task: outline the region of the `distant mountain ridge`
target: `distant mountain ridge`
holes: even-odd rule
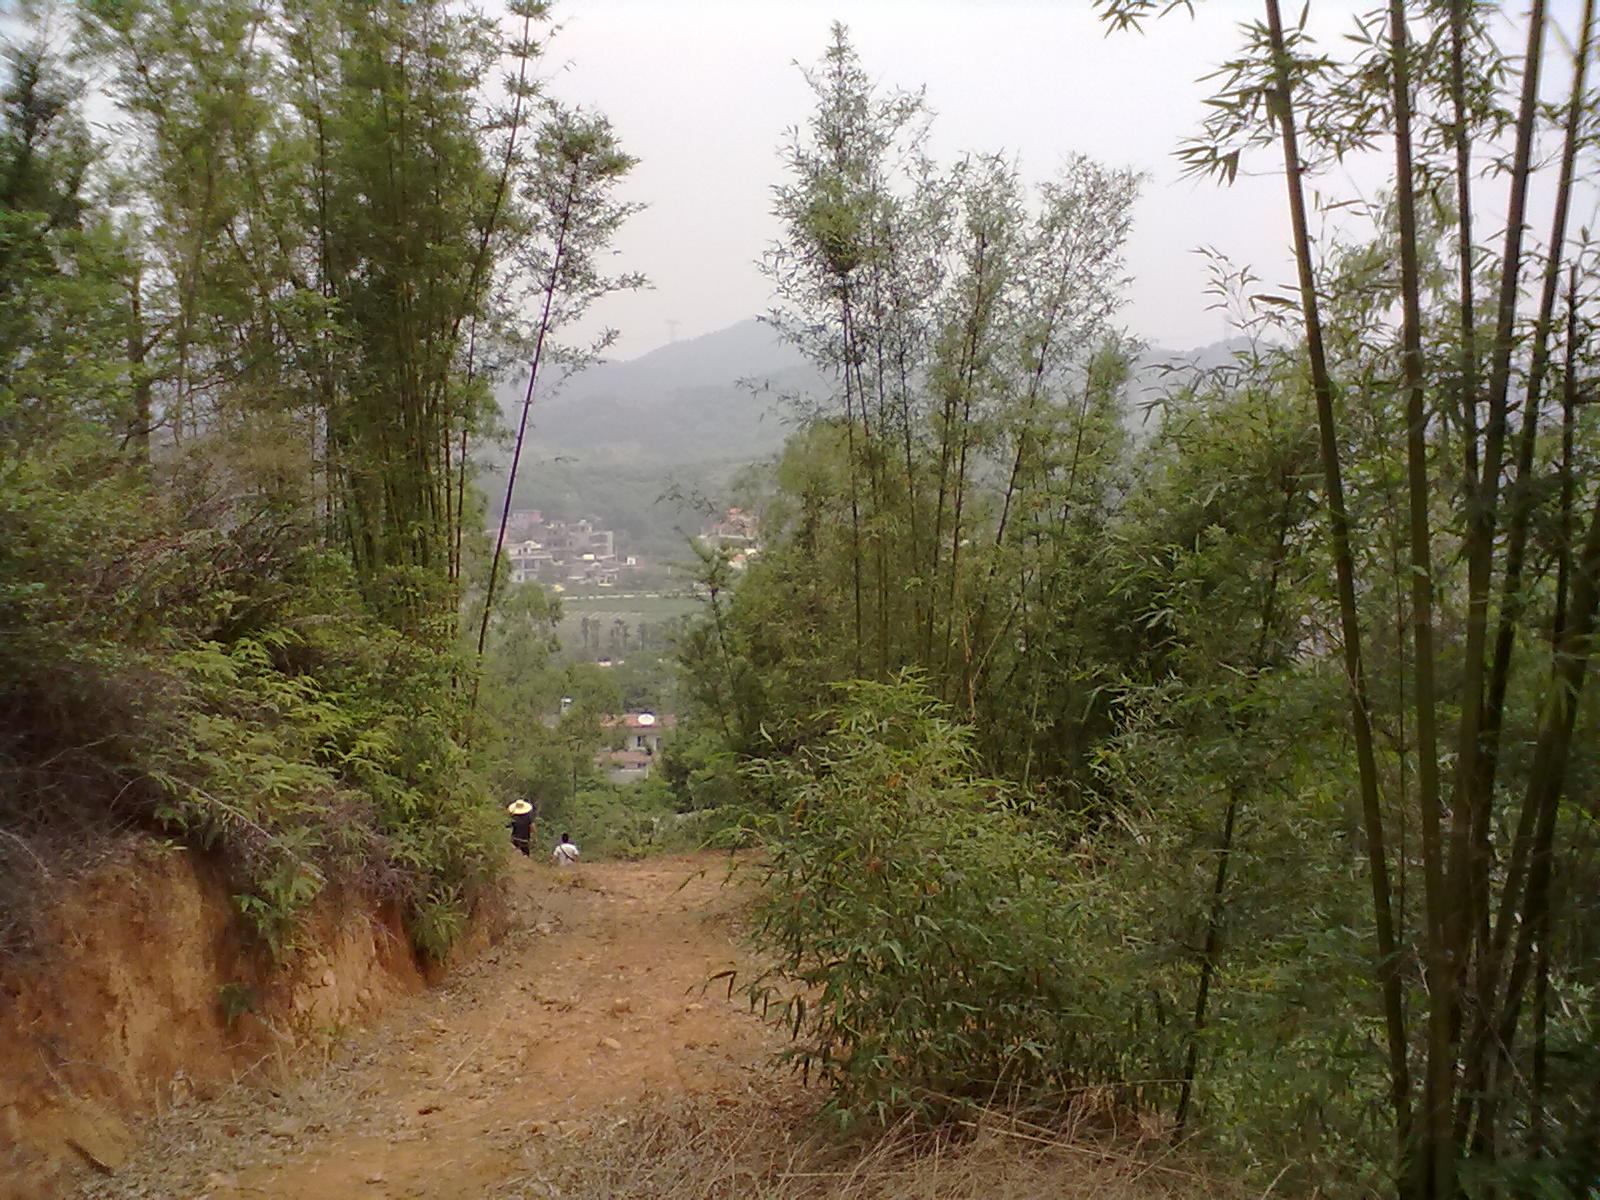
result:
[[[530,429],[536,453],[566,455],[590,462],[675,463],[751,461],[777,452],[788,432],[790,416],[782,397],[826,392],[832,384],[766,322],[750,319],[708,334],[667,345],[630,360],[602,362],[573,377],[551,399],[535,403]],[[1140,353],[1129,399],[1135,405],[1169,385],[1173,375],[1227,364],[1241,343],[1235,339],[1181,352],[1153,346]],[[520,383],[503,389],[502,402],[511,412],[521,400]]]
[[[514,508],[539,509],[554,519],[596,518],[648,551],[681,544],[720,500],[735,470],[777,454],[791,429],[793,416],[785,396],[825,396],[834,385],[768,324],[754,318],[702,336],[669,344],[630,360],[601,362],[572,377],[552,397],[534,399]],[[1129,392],[1129,428],[1145,427],[1144,410],[1152,399],[1189,373],[1230,362],[1237,343],[1220,343],[1186,352],[1152,348],[1141,354]],[[479,477],[493,512],[498,513],[504,486],[503,464],[507,456],[500,453]],[[520,413],[525,378],[504,381],[498,397],[511,425]]]
[[[815,390],[822,382],[820,375],[768,325],[752,319],[712,333],[667,345],[630,360],[600,363],[575,376],[551,399],[534,407],[532,436],[549,451],[602,462],[655,460],[670,463],[759,459],[777,450],[787,433],[779,397],[785,393]]]

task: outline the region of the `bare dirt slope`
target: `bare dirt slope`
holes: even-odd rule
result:
[[[749,968],[737,936],[745,889],[727,885],[728,859],[707,853],[628,863],[585,864],[569,871],[519,859],[512,868],[509,927],[502,938],[439,988],[400,999],[371,1029],[331,1029],[218,1091],[196,1089],[145,1123],[142,1148],[105,1175],[85,1167],[75,1194],[97,1200],[867,1200],[1230,1200],[1247,1194],[1176,1159],[1170,1142],[1121,1129],[1117,1107],[1072,1106],[1047,1127],[987,1110],[932,1134],[901,1125],[882,1136],[844,1142],[826,1135],[815,1118],[822,1094],[771,1063],[782,1036],[757,1020],[716,975]]]
[[[342,1200],[352,1197],[426,1197],[436,1200],[513,1194],[589,1138],[624,1126],[632,1114],[660,1100],[713,1092],[715,1103],[740,1103],[760,1077],[775,1035],[710,977],[743,965],[732,930],[738,919],[740,889],[725,887],[727,857],[707,854],[628,863],[585,864],[567,871],[519,859],[513,869],[511,927],[503,939],[444,987],[403,1002],[370,1031],[329,1030],[323,1049],[301,1049],[296,1060],[274,1063],[204,1103],[181,1104],[151,1121],[146,1148],[111,1176],[84,1176],[84,1197]]]

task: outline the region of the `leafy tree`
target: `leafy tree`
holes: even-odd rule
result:
[[[122,267],[117,240],[89,194],[88,169],[97,151],[77,110],[78,91],[42,43],[6,45],[4,92],[0,96],[0,299],[0,430],[9,464],[70,437],[96,421],[125,425],[129,398],[126,372],[120,368],[118,335],[122,314],[118,276]]]

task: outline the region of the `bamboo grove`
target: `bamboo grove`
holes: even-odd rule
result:
[[[1115,409],[1123,366],[1111,326],[1136,177],[1077,157],[1035,195],[1028,195],[1015,168],[998,156],[973,155],[945,172],[929,159],[923,145],[929,113],[915,94],[879,95],[838,29],[836,42],[810,81],[819,98],[816,116],[784,149],[791,179],[776,190],[777,211],[788,231],[766,262],[780,304],[773,322],[840,381],[837,411],[812,412],[777,468],[780,490],[767,515],[794,553],[772,569],[846,584],[850,611],[840,639],[824,606],[803,605],[769,630],[772,654],[811,660],[809,689],[784,710],[796,714],[823,698],[816,688],[841,674],[882,677],[911,667],[927,670],[945,698],[973,717],[997,700],[997,684],[1022,682],[1033,707],[1061,717],[1076,701],[1026,686],[1040,628],[1031,616],[1049,608],[1080,534],[1094,526],[1114,487],[1114,466],[1124,434]],[[1002,751],[1025,772],[1033,748],[1024,737]],[[756,700],[740,707],[739,720],[754,729],[769,715]]]
[[[708,561],[709,617],[684,647],[697,706],[720,746],[752,760],[748,782],[769,809],[777,887],[763,917],[784,965],[751,993],[791,1017],[804,1061],[833,1078],[848,1111],[877,1113],[1030,1080],[1046,1089],[1108,1083],[1245,1160],[1291,1164],[1281,1186],[1321,1194],[1588,1195],[1600,1167],[1594,698],[1584,686],[1595,632],[1600,521],[1594,467],[1595,253],[1578,215],[1592,208],[1597,124],[1592,10],[1396,1],[1364,18],[1265,1],[1216,75],[1208,119],[1180,156],[1194,175],[1281,171],[1298,282],[1273,292],[1246,267],[1215,261],[1215,294],[1241,332],[1225,357],[1164,372],[1114,335],[1123,243],[1138,179],[1081,159],[1031,193],[1012,161],[976,154],[942,168],[928,152],[923,98],[875,87],[841,30],[813,73],[814,116],[785,143],[773,321],[836,382],[831,402],[798,411],[796,434],[759,488],[771,545],[741,579]],[[995,968],[1013,953],[1014,1024],[980,1022],[960,981]],[[1217,20],[1202,4],[1102,0],[1112,37],[1150,18]],[[1386,176],[1376,195],[1340,195],[1345,169]],[[869,869],[844,871],[853,844]]]
[[[1520,49],[1502,49],[1492,34],[1492,11],[1468,3],[1409,7],[1396,0],[1355,34],[1360,53],[1350,65],[1328,62],[1269,0],[1244,57],[1226,69],[1216,114],[1191,152],[1196,169],[1231,172],[1250,143],[1274,140],[1281,151],[1296,258],[1306,366],[1316,403],[1322,474],[1371,884],[1376,977],[1383,995],[1393,1119],[1404,1195],[1450,1197],[1514,1146],[1547,1153],[1552,1110],[1545,1022],[1553,962],[1552,883],[1560,856],[1560,809],[1594,625],[1600,512],[1587,512],[1575,489],[1587,473],[1574,452],[1577,418],[1592,360],[1586,233],[1568,229],[1578,162],[1593,155],[1593,4],[1574,15],[1568,81],[1542,88],[1554,24],[1540,3],[1530,8]],[[1341,445],[1341,412],[1361,393],[1326,345],[1327,314],[1307,209],[1308,177],[1349,154],[1393,152],[1393,208],[1382,217],[1399,269],[1382,283],[1398,316],[1376,369],[1395,399],[1404,446],[1406,617],[1412,673],[1395,717],[1410,729],[1416,769],[1392,804],[1419,830],[1420,929],[1396,927],[1396,878],[1414,865],[1393,855],[1374,738],[1376,718],[1357,600],[1356,531],[1343,495],[1350,451]],[[1518,738],[1532,753],[1513,773],[1507,702],[1516,659],[1542,683]],[[1593,1096],[1566,1115],[1574,1158],[1593,1155]],[[1492,218],[1485,168],[1506,171],[1504,213]],[[1423,994],[1404,995],[1406,958],[1421,964]],[[1534,187],[1544,190],[1548,224],[1535,229]],[[1505,232],[1499,246],[1475,240],[1485,221]],[[1552,536],[1530,560],[1539,520],[1553,522]]]
[[[294,426],[306,461],[321,480],[322,506],[378,610],[416,627],[453,612],[460,593],[473,439],[490,427],[487,385],[510,356],[533,359],[555,320],[572,320],[595,295],[558,280],[564,311],[527,315],[510,303],[526,265],[542,253],[551,225],[586,204],[610,213],[602,194],[632,163],[617,151],[604,119],[554,108],[530,74],[548,18],[545,4],[514,5],[505,32],[481,16],[443,4],[353,5],[287,4],[279,11],[223,3],[192,6],[110,4],[87,8],[83,49],[114,64],[111,85],[140,148],[126,169],[156,181],[147,207],[131,204],[125,222],[152,261],[137,293],[141,364],[157,349],[169,356],[159,417],[177,445],[238,417],[235,396]],[[581,178],[553,199],[541,178],[582,137]],[[585,229],[577,253],[587,255],[627,212],[624,207],[603,230]],[[158,328],[146,291],[167,307]]]
[[[128,827],[174,831],[217,850],[237,881],[242,914],[282,953],[310,899],[338,880],[405,899],[419,947],[442,954],[494,866],[495,703],[470,724],[480,661],[464,631],[492,606],[475,470],[503,430],[491,386],[521,371],[532,396],[543,362],[578,363],[564,329],[618,281],[595,272],[592,260],[630,210],[610,194],[632,165],[603,117],[566,108],[544,92],[539,63],[552,27],[543,2],[516,3],[498,20],[453,4],[106,0],[58,10],[30,5],[9,22],[3,138],[4,230],[0,597],[8,631],[3,712],[5,944],[27,942],[27,900],[56,856],[82,858]],[[522,605],[508,620],[545,628],[549,616]]]

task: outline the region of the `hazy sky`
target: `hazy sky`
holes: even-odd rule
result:
[[[1181,178],[1171,151],[1197,128],[1208,87],[1196,80],[1235,49],[1234,21],[1260,13],[1259,0],[1209,0],[1198,22],[1178,14],[1153,23],[1145,34],[1107,34],[1084,0],[565,0],[555,10],[563,29],[550,47],[551,90],[563,99],[597,108],[611,117],[626,148],[640,159],[627,195],[651,206],[621,234],[618,264],[648,274],[655,290],[606,301],[600,316],[623,334],[613,354],[630,358],[667,342],[711,331],[767,310],[770,291],[756,264],[778,230],[771,213],[771,188],[784,177],[778,151],[785,130],[806,120],[813,100],[796,64],[813,65],[825,50],[832,20],[846,22],[866,70],[887,86],[924,87],[935,113],[933,150],[946,163],[963,151],[1004,151],[1018,159],[1024,180],[1049,178],[1072,151],[1149,173],[1126,257],[1134,280],[1122,318],[1134,334],[1177,349],[1217,340],[1227,332],[1221,315],[1207,310],[1205,267],[1194,248],[1211,245],[1255,266],[1268,285],[1288,280],[1281,182],[1275,176],[1241,180],[1231,187]],[[1368,6],[1323,1],[1318,11],[1330,14]]]

